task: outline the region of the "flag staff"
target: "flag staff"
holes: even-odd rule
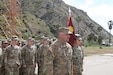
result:
[[[71,16],[71,11],[70,6],[68,12],[69,12],[69,16]]]
[[[70,37],[68,43],[73,47],[74,42],[75,38],[75,35],[74,28],[71,15],[73,15],[71,13],[71,9],[69,8],[68,12],[69,11],[68,24],[68,25],[70,32],[72,32],[72,34],[70,34]]]

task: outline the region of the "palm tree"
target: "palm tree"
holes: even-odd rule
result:
[[[89,28],[93,29],[94,28],[94,24],[93,23],[89,23],[88,26]]]
[[[102,27],[101,26],[96,29],[100,32],[102,31]]]
[[[78,23],[78,31],[77,31],[79,35],[79,30],[80,28],[79,23],[80,23],[82,19],[81,20],[81,16],[78,16],[76,19],[76,20]]]
[[[100,25],[97,29],[100,35],[98,37],[98,43],[100,46],[100,48],[102,48],[101,45],[103,38],[104,37],[102,37],[100,32],[102,31],[102,27]]]
[[[111,31],[113,23],[113,21],[111,19],[109,22],[108,20],[109,31],[110,29],[109,38],[109,45],[111,42]]]

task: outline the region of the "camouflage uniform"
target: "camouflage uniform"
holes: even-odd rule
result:
[[[47,74],[46,70],[47,72],[46,62],[47,64],[46,60],[47,58],[47,54],[49,47],[49,46],[43,44],[39,47],[38,51],[37,56],[38,54],[38,58],[36,59],[38,59],[39,69],[39,75],[46,75]]]
[[[5,75],[19,75],[19,69],[21,62],[20,63],[21,58],[20,53],[21,55],[21,48],[18,46],[13,46],[12,45],[8,46],[5,50],[4,55],[5,69],[6,67]]]
[[[23,75],[34,75],[35,65],[35,57],[36,51],[36,47],[34,46],[25,45],[22,49],[21,53],[22,59],[22,65],[24,66],[25,65],[27,67],[23,67]]]
[[[74,75],[82,75],[83,67],[83,51],[81,47],[82,46],[74,46],[73,49],[73,71]]]
[[[4,75],[2,74],[2,70],[3,60],[3,52],[1,47],[0,50],[0,74]]]
[[[47,56],[48,58],[47,54],[49,50],[49,42],[48,37],[43,36],[43,38],[41,38],[41,43],[38,49],[37,53],[37,57],[35,58],[38,60],[36,60],[38,64],[39,68],[39,75],[49,75],[47,71],[47,62],[48,64],[47,60]]]
[[[1,70],[1,74],[0,72],[1,75],[5,75],[5,67],[4,54],[5,48],[9,45],[7,40],[2,40],[1,47],[2,45],[2,50],[1,63],[2,65]]]
[[[71,69],[72,63],[72,50],[71,46],[67,43],[63,43],[59,40],[57,40],[54,44],[53,43],[51,47],[54,55],[53,59],[53,63],[50,65],[53,65],[53,75],[71,75],[72,73],[72,67]]]

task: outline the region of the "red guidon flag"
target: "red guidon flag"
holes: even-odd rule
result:
[[[72,31],[72,34],[70,34],[70,38],[68,42],[73,48],[73,46],[75,37],[74,26],[73,25],[71,16],[69,16],[68,21],[68,26],[71,33]]]

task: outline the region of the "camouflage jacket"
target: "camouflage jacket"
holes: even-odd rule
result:
[[[41,45],[38,50],[38,55],[37,53],[38,57],[38,63],[42,65],[45,63],[47,62],[45,62],[46,58],[47,52],[49,48],[49,47],[45,45]]]
[[[21,65],[21,61],[20,63],[21,57],[21,48],[18,46],[13,46],[11,45],[7,47],[4,51],[4,58],[5,66],[14,67],[18,65]]]
[[[2,67],[3,61],[3,52],[1,47],[0,49],[0,69]]]
[[[21,58],[22,61],[22,64],[25,65],[31,65],[35,64],[36,49],[38,49],[34,46],[30,46],[26,45],[22,48],[21,53],[22,60]]]
[[[42,46],[41,44],[38,50],[38,54],[36,55],[38,55],[38,59],[39,69],[39,75],[51,75],[52,71],[52,68],[50,64],[49,66],[50,60],[52,57],[52,55],[50,51],[49,50],[49,46],[45,45],[42,44]],[[49,59],[48,60],[48,58],[49,58]]]
[[[82,65],[84,56],[83,53],[83,48],[82,50],[81,46],[74,46],[73,49],[73,63],[75,66],[79,66]]]
[[[51,47],[53,52],[54,57],[52,61],[53,61],[53,75],[71,75],[72,71],[72,67],[71,69],[72,63],[72,50],[71,46],[67,43],[62,43],[62,42],[58,40],[54,42]]]

